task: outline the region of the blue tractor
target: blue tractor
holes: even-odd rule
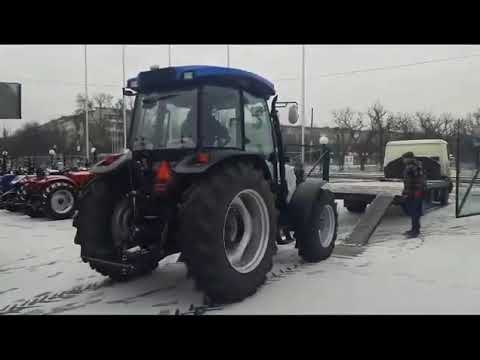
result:
[[[12,184],[10,183],[18,176],[15,174],[6,174],[2,176],[0,176],[0,194],[4,193],[8,191],[12,188]]]
[[[213,301],[224,303],[239,301],[252,294],[265,282],[267,273],[271,270],[277,245],[285,243],[281,235],[292,236],[299,254],[305,261],[316,262],[329,258],[335,245],[337,230],[337,210],[332,193],[324,189],[325,179],[296,179],[294,167],[289,165],[285,155],[277,108],[278,103],[274,85],[262,77],[243,70],[209,66],[183,66],[185,67],[152,68],[129,80],[124,92],[125,96],[136,96],[129,136],[128,151],[105,158],[90,170],[97,175],[80,194],[78,210],[74,217],[75,241],[81,248],[81,258],[97,271],[118,280],[124,280],[153,271],[161,259],[178,252],[196,283]],[[295,118],[291,122],[299,120],[296,112],[291,112]]]

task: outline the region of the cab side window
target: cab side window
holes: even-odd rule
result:
[[[245,91],[243,92],[244,108],[245,130],[245,149],[248,151],[261,153],[267,157],[274,152],[274,145],[272,137],[272,129],[270,117],[267,104],[265,99],[253,95]]]
[[[241,135],[241,114],[240,91],[236,89],[227,87],[208,85],[203,88],[202,111],[202,119],[203,145],[211,147],[223,147],[242,148]]]

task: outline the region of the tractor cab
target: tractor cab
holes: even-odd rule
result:
[[[160,69],[152,68],[129,80],[123,94],[127,96],[136,96],[129,136],[128,147],[130,151],[122,156],[126,161],[132,158],[134,164],[143,164],[141,186],[137,183],[134,187],[141,188],[146,192],[159,193],[154,189],[159,176],[177,183],[186,179],[189,183],[191,175],[206,173],[211,168],[227,159],[233,161],[248,157],[267,173],[269,178],[281,189],[281,199],[285,199],[293,193],[293,188],[289,191],[285,173],[285,160],[279,122],[275,106],[278,101],[274,97],[271,112],[266,101],[276,93],[273,84],[258,75],[242,70],[210,66],[185,66]],[[105,173],[123,162],[107,160],[101,162],[92,171],[96,173]],[[155,187],[165,194],[167,186]],[[168,176],[171,171],[175,176]]]
[[[137,78],[128,80],[128,86],[124,91],[125,95],[137,95],[130,132],[129,147],[132,151],[146,151],[161,152],[166,150],[171,154],[176,154],[171,150],[179,150],[182,154],[204,150],[228,149],[254,152],[269,156],[274,150],[271,121],[267,101],[275,92],[273,84],[257,75],[241,70],[207,66],[187,66],[162,69],[153,68],[149,71],[141,72]]]

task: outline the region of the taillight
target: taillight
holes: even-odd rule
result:
[[[210,154],[201,152],[197,154],[197,162],[203,164],[207,164],[209,161],[209,155]]]
[[[170,164],[168,161],[162,161],[162,162],[156,172],[155,179],[154,187],[156,192],[161,192],[165,191],[168,184],[172,179],[172,172]]]

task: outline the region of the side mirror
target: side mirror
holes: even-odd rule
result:
[[[131,90],[133,89],[125,88],[124,86],[123,91],[123,95],[126,96],[134,96],[136,95],[135,91]]]
[[[291,125],[292,123],[292,125],[297,123],[299,118],[298,109],[297,105],[292,105],[289,109],[288,120]]]

